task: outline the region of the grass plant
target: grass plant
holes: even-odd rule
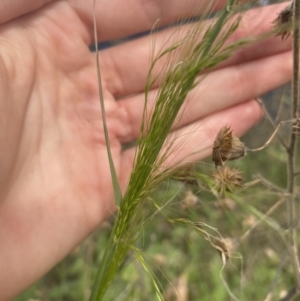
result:
[[[90,301],[97,301],[104,300],[107,289],[130,249],[137,250],[134,245],[136,240],[143,228],[145,216],[140,214],[144,206],[144,201],[155,187],[166,178],[167,173],[161,169],[172,148],[174,141],[167,141],[167,137],[188,93],[194,88],[198,75],[212,68],[230,56],[234,50],[248,41],[239,41],[228,46],[224,46],[228,38],[237,28],[240,20],[240,15],[233,20],[232,15],[236,13],[237,1],[229,0],[226,6],[219,14],[208,28],[203,29],[200,22],[195,23],[187,34],[169,47],[160,51],[153,59],[150,66],[146,87],[144,116],[138,141],[138,148],[133,169],[127,190],[121,201],[115,224],[100,267]],[[147,110],[148,94],[152,86],[156,84],[157,78],[153,78],[152,72],[158,61],[167,55],[167,63],[160,82],[158,95],[156,99],[155,106],[148,121],[149,110]],[[163,301],[163,296],[156,281],[152,278],[158,299]],[[145,263],[141,260],[142,265],[148,273],[149,269],[145,267]],[[203,37],[201,41],[197,40],[202,32]],[[115,170],[111,164],[112,175]],[[105,102],[102,97],[101,103]],[[164,205],[159,203],[159,207]],[[109,146],[107,137],[107,146]],[[141,259],[142,255],[137,257]]]

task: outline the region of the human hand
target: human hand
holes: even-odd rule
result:
[[[88,46],[93,42],[92,1],[74,0],[53,2],[43,6],[42,1],[28,0],[25,7],[24,1],[15,0],[3,1],[7,13],[0,16],[0,35],[1,39],[0,58],[0,90],[2,94],[0,101],[0,242],[0,300],[8,300],[34,282],[52,267],[115,210],[114,201],[99,102],[95,61],[95,53],[90,52]],[[183,134],[188,132],[190,139],[175,157],[179,160],[201,146],[210,144],[221,125],[230,123],[235,135],[241,135],[260,119],[261,111],[254,98],[290,80],[292,62],[289,43],[282,43],[278,37],[242,50],[212,73],[189,97],[185,113],[174,129]],[[121,188],[125,189],[131,170],[135,149],[122,150],[122,144],[133,141],[137,138],[143,110],[144,89],[149,59],[149,38],[147,37],[101,51],[100,57],[106,112],[112,153]],[[172,22],[180,16],[191,15],[198,0],[186,1],[183,12],[180,0],[172,1],[172,9],[168,9],[171,1],[132,1],[130,7],[127,1],[107,1],[98,4],[97,13],[99,40],[116,39],[141,31],[150,29],[157,17],[161,17],[164,24]],[[278,5],[247,13],[234,39],[250,35],[255,36],[267,30],[284,5]],[[158,44],[165,39],[166,32],[162,32],[157,39]],[[195,160],[200,159],[208,153],[198,151]]]

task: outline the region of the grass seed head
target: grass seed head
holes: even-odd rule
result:
[[[198,182],[196,174],[194,169],[194,165],[189,164],[191,165],[182,166],[176,169],[172,172],[171,177],[172,178],[178,181],[180,181],[193,186],[198,186]]]
[[[220,192],[220,195],[224,195],[225,192],[232,192],[236,191],[236,189],[242,186],[242,182],[243,178],[242,172],[236,169],[230,169],[229,167],[225,166],[224,168],[220,168],[215,171],[212,176],[214,183],[214,187],[219,194]]]
[[[195,207],[199,202],[199,200],[197,196],[190,190],[187,190],[185,193],[181,203],[181,209],[185,210],[188,209]]]
[[[244,144],[236,137],[232,135],[232,130],[227,126],[223,126],[218,133],[213,145],[212,158],[214,162],[216,167],[221,166],[228,160],[234,160],[244,156],[245,154],[246,148]]]
[[[293,2],[292,4],[288,6],[280,12],[277,18],[273,21],[274,27],[277,33],[276,36],[281,36],[282,38],[282,40],[284,40],[288,38],[291,32],[292,27],[293,7]]]
[[[238,246],[238,242],[237,239],[231,238],[222,238],[222,240],[220,239],[216,240],[215,245],[216,249],[220,252],[220,255],[224,254],[227,261],[229,259],[231,254],[235,252]]]

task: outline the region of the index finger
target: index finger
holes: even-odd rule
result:
[[[128,95],[144,92],[149,69],[149,63],[151,55],[150,50],[152,36],[146,36],[105,50],[100,52],[100,58],[103,70],[103,78],[105,79],[109,89],[117,99]],[[279,5],[274,5],[248,11],[244,14],[239,27],[232,35],[226,45],[246,37],[250,37],[254,39],[268,32],[279,11],[287,5],[281,4]],[[272,37],[262,42],[256,43],[240,50],[233,54],[234,55],[217,68],[223,68],[230,65],[234,65],[260,59],[287,51],[291,49],[290,41],[282,42],[280,37]],[[176,27],[166,30],[160,31],[155,40],[155,46],[158,49],[165,49],[165,44],[172,32],[177,31]],[[157,61],[155,69],[152,71],[154,79],[163,68],[166,63],[167,58]],[[191,25],[186,25],[187,33]],[[211,19],[205,22],[210,23]]]
[[[96,0],[95,13],[97,17],[97,28],[99,41],[105,41],[120,38],[150,30],[159,18],[159,25],[162,26],[190,17],[203,13],[208,9],[211,11],[220,9],[228,1],[224,0],[184,0],[126,0]],[[94,0],[70,0],[68,1],[88,27],[88,29],[91,34],[91,39],[93,39],[93,8]]]

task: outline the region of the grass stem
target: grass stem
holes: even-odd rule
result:
[[[287,207],[289,223],[290,230],[289,241],[291,256],[292,263],[294,270],[296,285],[296,292],[298,292],[300,288],[300,275],[299,262],[297,242],[297,229],[291,226],[294,224],[297,214],[296,215],[295,196],[294,191],[295,173],[294,169],[295,163],[296,135],[292,130],[291,132],[289,145],[287,153],[287,167],[288,171],[287,186],[287,190],[291,195],[287,203]],[[300,0],[294,0],[293,5],[293,69],[292,92],[292,117],[298,119],[299,94],[299,49],[300,33],[299,24],[298,20],[300,19]]]

